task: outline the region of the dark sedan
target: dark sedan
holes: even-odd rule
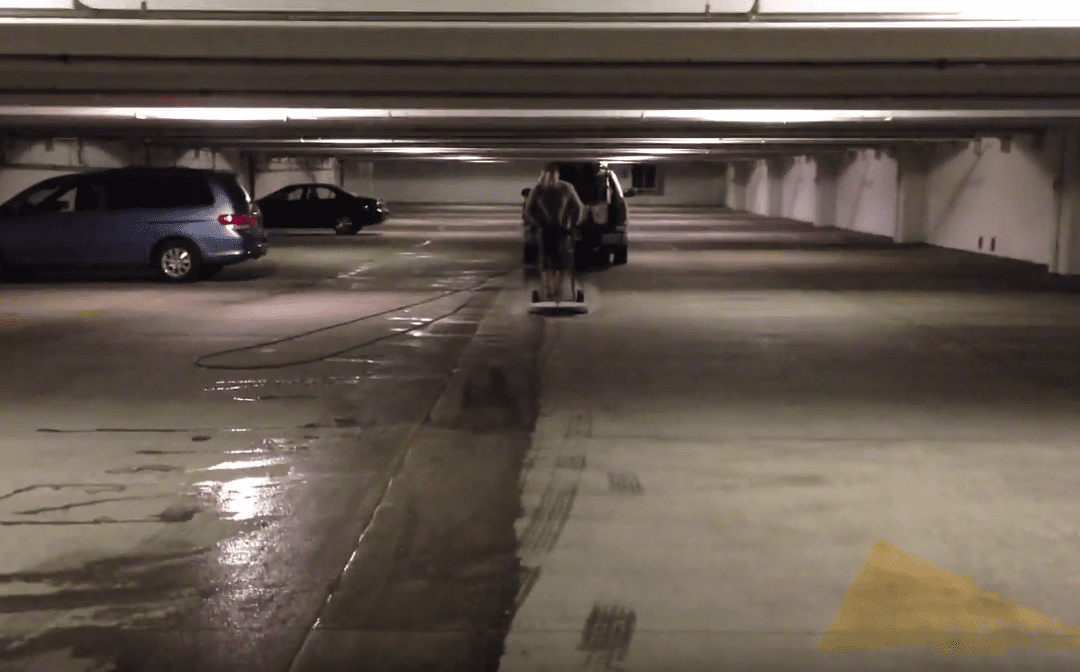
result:
[[[388,213],[383,201],[363,196],[355,196],[334,185],[320,184],[300,184],[287,186],[264,197],[257,202],[263,214],[264,226],[268,228],[330,228],[340,235],[354,234],[362,228],[383,222]]]

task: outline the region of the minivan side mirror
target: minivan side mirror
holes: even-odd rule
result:
[[[633,187],[629,187],[623,194],[625,198],[629,198],[638,195],[637,189]]]
[[[531,188],[523,188],[521,192],[522,197],[523,197],[527,198],[531,192]]]

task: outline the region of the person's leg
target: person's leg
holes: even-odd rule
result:
[[[536,234],[538,257],[537,261],[539,266],[542,299],[547,301],[550,287],[550,264],[547,251],[547,238],[544,234],[543,230],[538,228]]]
[[[573,256],[572,252],[572,237],[565,233],[560,239],[559,250],[560,261],[559,288],[560,297],[565,295],[569,278],[572,273]]]
[[[545,289],[546,299],[551,300],[558,300],[559,287],[560,259],[558,246],[559,242],[556,234],[551,231],[545,231],[543,251],[544,261],[547,272],[545,276]]]

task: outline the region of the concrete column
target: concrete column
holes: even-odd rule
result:
[[[843,161],[843,156],[834,154],[825,154],[815,157],[816,169],[816,203],[814,221],[815,226],[828,227],[834,227],[837,223],[837,185]]]
[[[771,217],[783,217],[783,194],[784,178],[790,163],[787,157],[769,157],[766,161],[767,165],[768,187],[768,210],[767,214]]]
[[[928,146],[906,146],[898,149],[896,155],[898,170],[897,208],[896,229],[893,238],[898,243],[926,242],[928,234],[929,208],[927,181],[932,157],[932,148]]]
[[[1059,201],[1055,245],[1049,266],[1049,272],[1062,275],[1080,275],[1080,129],[1073,128],[1065,131],[1062,138],[1062,150],[1058,178],[1055,183],[1055,188]]]
[[[726,204],[728,208],[738,211],[746,211],[748,207],[747,194],[747,186],[753,171],[753,163],[744,161],[738,161],[728,164],[728,187],[726,197]]]
[[[371,161],[360,162],[358,169],[365,195],[370,196],[375,193],[374,178],[374,170],[375,164]]]

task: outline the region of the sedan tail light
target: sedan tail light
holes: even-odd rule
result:
[[[217,219],[221,225],[236,228],[245,228],[255,226],[255,217],[251,215],[244,215],[228,214],[226,215],[222,215]]]

